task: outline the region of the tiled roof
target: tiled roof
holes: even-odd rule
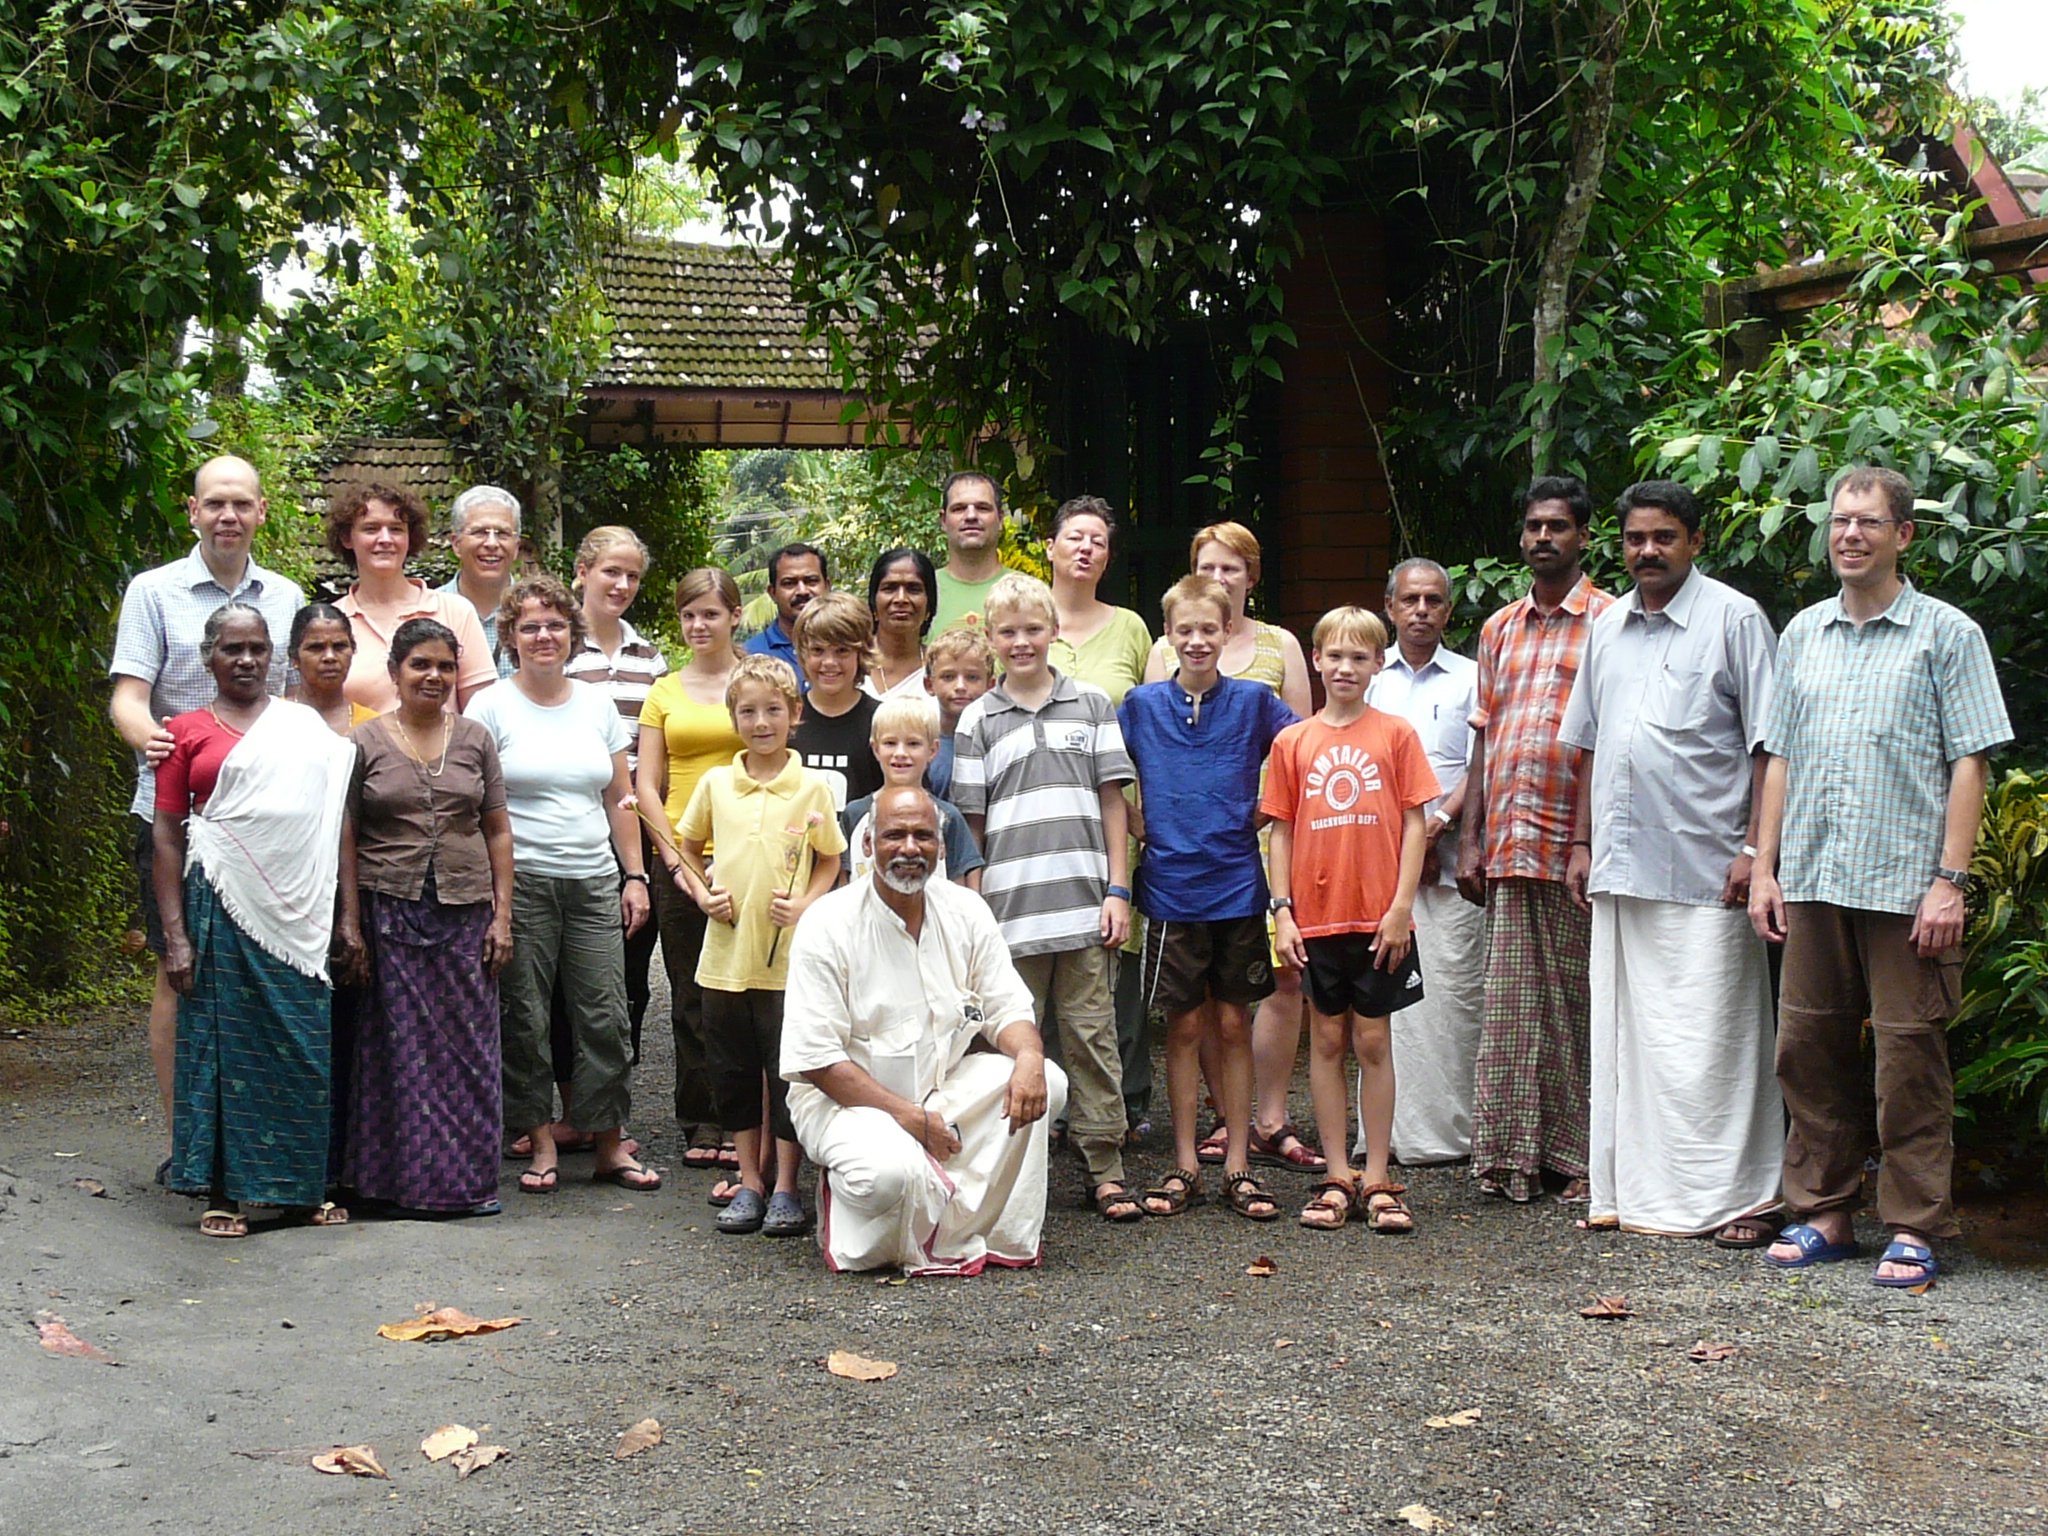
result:
[[[600,281],[615,327],[609,356],[592,383],[595,388],[749,389],[834,391],[841,387],[822,338],[804,338],[805,311],[792,299],[787,266],[773,253],[746,248],[649,240],[622,241],[605,259]]]

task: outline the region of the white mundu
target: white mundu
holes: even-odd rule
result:
[[[1064,1107],[1067,1081],[1056,1065],[1045,1065],[1048,1114],[1014,1134],[1003,1112],[1014,1063],[1006,1054],[969,1052],[977,1039],[991,1046],[1005,1026],[1033,1018],[1032,1002],[986,905],[974,892],[935,878],[924,887],[922,930],[916,939],[864,878],[818,900],[794,931],[780,1064],[798,1141],[821,1169],[819,1235],[828,1263],[837,1271],[899,1266],[908,1274],[976,1275],[988,1264],[1027,1268],[1038,1263],[1046,1197],[1047,1125]],[[802,1076],[845,1061],[956,1129],[962,1147],[944,1164],[935,1160],[882,1109],[842,1106]]]

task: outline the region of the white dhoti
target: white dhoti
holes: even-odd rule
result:
[[[1590,1220],[1618,1222],[1627,1231],[1694,1237],[1772,1208],[1778,1200],[1785,1117],[1774,1068],[1774,1032],[1767,955],[1744,910],[1595,894],[1593,901],[1591,961]]]
[[[1031,1268],[1039,1263],[1046,1202],[1049,1124],[1065,1107],[1068,1082],[1058,1065],[1046,1063],[1047,1116],[1013,1135],[1003,1110],[1014,1062],[1004,1054],[964,1055],[924,1103],[934,1118],[957,1127],[961,1149],[943,1165],[935,1160],[882,1109],[841,1107],[820,1093],[791,1097],[797,1137],[811,1160],[825,1170],[819,1193],[819,1235],[828,1263],[836,1272],[894,1266],[915,1275],[975,1275],[987,1265]]]
[[[1391,1153],[1403,1165],[1445,1162],[1470,1156],[1475,1060],[1482,1028],[1486,961],[1486,913],[1449,886],[1433,885],[1419,888],[1414,912],[1415,940],[1426,995],[1421,1003],[1395,1012],[1390,1020],[1396,1086]],[[1356,1127],[1362,1157],[1365,1133],[1361,1106]]]

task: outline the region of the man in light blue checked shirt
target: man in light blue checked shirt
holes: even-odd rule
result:
[[[2012,739],[1991,656],[1980,627],[1957,609],[1917,591],[1898,571],[1913,534],[1911,485],[1894,470],[1855,467],[1840,478],[1833,495],[1827,542],[1841,593],[1796,615],[1782,638],[1765,748],[1769,755],[1749,905],[1752,923],[1767,940],[1785,944],[1776,1066],[1790,1121],[1783,1168],[1784,1203],[1793,1220],[1765,1255],[1775,1267],[1798,1268],[1855,1257],[1852,1221],[1873,1122],[1882,1151],[1877,1216],[1893,1235],[1872,1281],[1891,1288],[1924,1288],[1939,1272],[1930,1241],[1958,1236],[1951,1201],[1953,1087],[1945,1028],[1958,1003],[1968,867],[1981,818],[1990,749]],[[1876,1056],[1875,1107],[1862,1064],[1859,1034],[1866,1017],[1872,1024]]]

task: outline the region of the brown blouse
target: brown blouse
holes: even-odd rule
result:
[[[480,820],[484,813],[505,809],[505,791],[495,742],[488,729],[462,716],[448,716],[452,733],[442,771],[437,778],[405,751],[389,715],[358,726],[353,736],[360,752],[351,802],[356,819],[358,882],[362,888],[409,900],[419,900],[431,868],[440,902],[450,905],[484,903],[492,900],[491,872]]]

